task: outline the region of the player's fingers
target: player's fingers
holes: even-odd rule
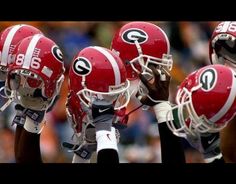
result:
[[[160,78],[160,73],[159,72],[154,65],[150,65],[150,67],[149,67],[152,71],[155,78],[155,82],[158,82],[159,84]]]
[[[138,99],[142,104],[146,105],[146,102],[148,97],[146,95],[144,96],[139,95],[140,96],[137,96]]]
[[[140,79],[145,86],[149,89],[153,86],[152,85],[145,77],[145,76],[140,73],[139,76]]]
[[[170,73],[164,68],[162,68],[161,71],[161,73],[165,75],[166,79],[164,80],[169,81],[170,81],[171,77]]]

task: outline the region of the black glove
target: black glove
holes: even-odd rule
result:
[[[152,71],[154,78],[149,79],[149,80],[145,78],[146,77],[142,74],[139,74],[139,77],[143,84],[147,89],[148,91],[146,95],[140,94],[140,92],[137,93],[136,96],[140,101],[143,105],[153,106],[157,104],[159,100],[160,101],[168,101],[169,95],[169,86],[171,77],[170,76],[164,69],[161,70],[161,74],[159,73],[155,66],[151,65],[149,67]],[[161,80],[161,75],[165,76],[165,80]]]
[[[12,125],[17,124],[19,126],[24,126],[25,120],[26,120],[23,112],[25,109],[25,108],[18,104],[15,105],[16,114],[12,122]]]
[[[112,122],[114,117],[115,117],[115,113],[113,104],[110,103],[104,100],[94,100],[92,104],[92,113],[93,123],[95,126],[96,131],[101,130],[106,130],[111,131]]]
[[[205,158],[207,158],[215,156],[220,154],[221,153],[220,146],[220,136],[218,132],[216,133],[202,134],[201,137],[202,146],[204,151],[203,152]]]
[[[34,121],[34,122],[41,123],[44,117],[45,113],[45,111],[38,111],[30,109],[25,109],[24,112],[24,114]]]
[[[98,119],[100,117],[105,116],[109,116],[113,117],[115,112],[114,109],[113,105],[111,104],[105,104],[102,102],[94,102],[92,105],[92,116],[94,120]]]
[[[220,146],[220,139],[219,132],[215,133],[208,133],[200,134],[196,137],[192,137],[188,136],[187,137],[188,142],[196,149],[203,154],[205,159],[213,157],[218,155],[221,153]]]
[[[30,109],[25,108],[21,105],[20,104],[16,104],[15,106],[16,114],[13,120],[12,125],[16,124],[20,126],[23,126],[25,122],[26,118],[26,115],[34,121],[39,123],[43,120],[45,113],[45,111],[38,111]],[[53,101],[49,107],[46,112],[50,112],[51,111],[58,100],[60,96],[58,94],[53,100]]]
[[[15,106],[16,114],[13,120],[12,125],[16,124],[20,126],[24,126],[25,120],[26,120],[26,116],[27,116],[32,120],[37,123],[41,123],[44,117],[45,113],[45,111],[38,111],[30,109],[25,108],[19,104],[16,104]]]

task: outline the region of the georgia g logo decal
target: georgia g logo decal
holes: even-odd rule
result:
[[[123,31],[122,37],[123,41],[125,41],[127,43],[131,44],[135,44],[136,39],[137,40],[139,44],[146,42],[148,38],[148,36],[146,32],[140,29],[134,28],[130,28],[132,29],[129,29],[124,32]]]
[[[63,62],[63,55],[61,51],[57,45],[54,45],[52,48],[52,53],[53,55],[58,61]]]
[[[201,87],[203,91],[210,91],[215,86],[217,79],[217,72],[214,70],[216,69],[210,68],[208,69],[207,69],[204,71],[202,73],[200,77],[200,82],[202,85],[202,87]]]
[[[73,64],[73,67],[72,67],[75,73],[80,76],[85,76],[89,74],[91,72],[92,68],[90,63],[86,58],[80,57],[78,58],[76,58]]]

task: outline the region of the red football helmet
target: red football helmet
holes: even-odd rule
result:
[[[209,54],[210,60],[212,64],[224,64],[236,69],[236,40],[235,42],[236,36],[236,22],[225,21],[218,24],[213,33],[209,43]]]
[[[128,88],[130,84],[126,77],[126,70],[120,58],[109,50],[105,48],[94,46],[96,47],[88,47],[79,52],[75,57],[69,72],[69,90],[71,90],[75,93],[85,106],[90,107],[91,101],[93,97],[109,100],[114,100],[118,103],[122,101],[117,101],[117,97],[121,95],[123,98],[125,95],[124,104],[116,104],[115,109],[120,109],[126,106],[129,100]]]
[[[112,101],[114,105],[116,112],[117,116],[122,116],[125,114],[123,112],[129,101],[130,97],[128,90],[130,84],[126,77],[126,70],[120,58],[108,49],[101,47],[93,46],[95,47],[88,47],[80,51],[74,58],[69,73],[69,94],[67,100],[67,115],[69,120],[72,124],[77,133],[81,132],[83,124],[82,122],[91,123],[91,114],[90,109],[92,100],[95,96],[95,98],[104,99],[108,101]]]
[[[19,25],[15,25],[7,28],[0,33],[0,80],[5,81],[7,73],[7,67],[9,62],[11,62],[10,58],[17,44],[18,43],[23,39],[27,37],[32,36],[36,34],[42,34],[42,32],[36,28],[32,26],[28,25],[21,24]]]
[[[163,66],[170,70],[172,69],[172,56],[168,53],[170,53],[170,46],[168,38],[164,31],[159,27],[151,23],[145,22],[131,22],[126,24],[118,30],[113,38],[111,45],[111,50],[118,54],[123,61],[126,67],[127,73],[127,78],[134,81],[138,77],[138,73],[144,73],[146,72],[151,73],[151,71],[148,67],[149,64],[154,64],[158,66]]]
[[[13,53],[12,57],[13,63],[9,65],[6,85],[8,90],[10,90],[12,98],[18,103],[27,108],[38,110],[44,110],[48,108],[50,103],[52,103],[59,91],[64,78],[63,72],[65,71],[62,53],[57,45],[53,41],[46,37],[41,34],[38,34],[33,36],[25,38],[17,45]]]
[[[217,132],[224,128],[227,124],[234,116],[236,112],[236,73],[229,67],[222,65],[215,64],[217,65],[210,65],[202,68],[190,74],[181,84],[177,92],[176,99],[177,104],[172,110],[174,121],[167,121],[168,126],[172,130],[174,134],[185,137],[187,134],[204,133],[208,132],[212,133]]]

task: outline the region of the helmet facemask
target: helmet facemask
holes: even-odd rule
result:
[[[113,104],[114,106],[114,110],[119,110],[127,106],[129,102],[130,98],[129,90],[128,89],[130,85],[130,83],[127,79],[126,82],[117,87],[117,89],[110,88],[109,91],[110,92],[100,92],[91,90],[85,87],[77,93],[77,94],[83,105],[87,107],[88,108],[90,108],[94,100],[100,100],[108,104]]]
[[[176,98],[177,105],[174,107],[172,109],[169,113],[177,113],[174,119],[176,122],[172,120],[168,121],[167,123],[168,127],[172,130],[175,135],[182,137],[186,137],[186,134],[192,136],[196,136],[198,132],[199,133],[205,133],[209,132],[212,133],[220,131],[225,125],[221,126],[217,125],[215,122],[211,122],[207,119],[205,115],[197,115],[197,114],[194,108],[192,100],[192,93],[200,88],[201,88],[202,84],[198,84],[200,85],[193,87],[190,91],[184,87],[182,90],[178,90],[178,92]],[[177,121],[178,125],[175,125]]]
[[[9,79],[7,84],[7,88],[11,91],[11,96],[8,97],[15,99],[14,100],[15,102],[20,104],[24,107],[38,111],[47,110],[48,108],[54,100],[56,96],[59,92],[61,85],[63,81],[63,77],[60,78],[57,83],[56,88],[52,97],[48,98],[45,94],[45,84],[42,78],[38,75],[28,70],[22,69],[16,69],[18,70],[11,71],[9,75]]]
[[[233,68],[236,68],[236,39],[233,35],[227,34],[219,34],[212,40],[211,44],[213,51],[211,58],[213,63],[216,64],[222,64],[227,65]]]
[[[148,67],[149,70],[146,70],[146,69],[141,73],[144,78],[152,84],[155,82],[155,78],[154,77],[153,72],[149,67],[150,65],[154,66],[156,71],[160,74],[160,80],[162,81],[166,81],[166,75],[170,75],[168,71],[165,68],[165,67],[158,65],[156,65],[149,63],[147,67]],[[149,91],[145,84],[140,80],[138,86],[135,91],[137,93],[138,91],[139,96],[147,96],[151,101],[156,103],[163,102],[163,100],[156,100],[152,98],[149,94]],[[143,106],[143,110],[146,110],[146,108],[147,107]]]
[[[186,138],[186,134],[190,135],[194,135],[196,133],[193,131],[191,131],[191,120],[189,117],[189,108],[191,101],[189,98],[191,97],[191,94],[185,89],[187,88],[183,88],[183,90],[178,92],[176,97],[177,105],[172,108],[167,114],[167,118],[170,113],[172,114],[173,113],[174,118],[171,118],[173,119],[167,121],[167,124],[174,134],[180,137],[182,137]]]
[[[151,64],[155,66],[160,69],[164,68],[167,71],[171,71],[173,63],[172,56],[168,54],[164,54],[163,53],[162,58],[159,58],[148,55],[143,54],[142,48],[138,42],[139,41],[135,41],[135,45],[137,49],[138,53],[139,56],[135,58],[128,62],[130,63],[132,68],[135,72],[139,74],[140,73],[144,74],[147,73],[152,73],[152,71],[149,67],[150,63]]]

